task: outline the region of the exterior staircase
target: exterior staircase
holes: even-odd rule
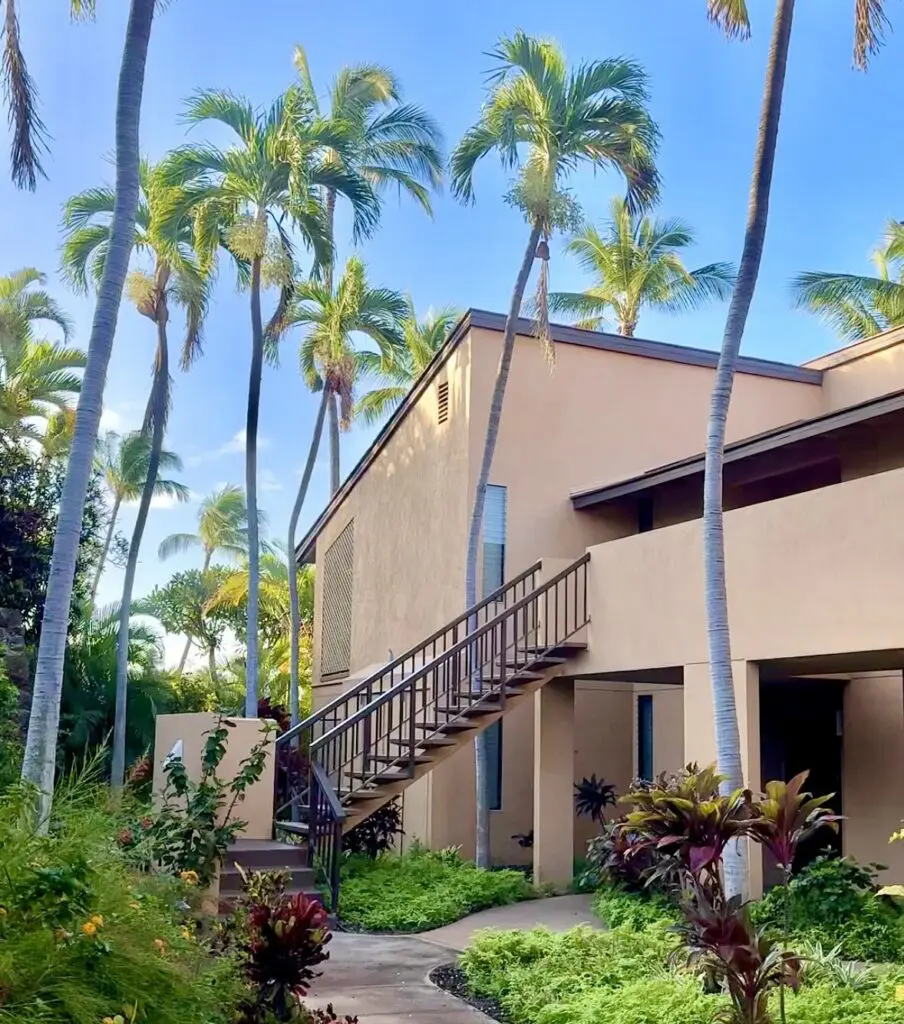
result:
[[[332,907],[337,907],[342,835],[395,797],[556,676],[576,652],[584,649],[583,630],[587,623],[587,578],[589,553],[547,578],[539,562],[422,642],[337,697],[277,739],[277,788],[275,835],[302,841],[332,895]]]
[[[280,871],[288,873],[289,879],[286,890],[289,894],[303,892],[310,897],[320,900],[321,896],[316,885],[316,872],[308,863],[309,850],[306,843],[289,843],[272,840],[248,839],[239,838],[231,843],[221,868],[219,879],[219,912],[227,915],[243,889],[243,881],[240,867],[246,874],[262,871]]]

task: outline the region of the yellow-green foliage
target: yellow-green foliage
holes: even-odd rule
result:
[[[115,843],[116,819],[104,808],[105,791],[77,783],[57,794],[49,835],[39,835],[32,824],[33,795],[22,786],[12,787],[0,800],[0,847],[3,865],[0,882],[0,1024],[101,1024],[105,1017],[152,1024],[227,1024],[232,1021],[240,992],[233,962],[226,958],[213,959],[179,909],[185,894],[177,882],[130,874]]]

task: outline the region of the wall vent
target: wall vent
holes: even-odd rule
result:
[[[321,646],[321,676],[347,673],[349,669],[351,641],[353,586],[354,540],[354,522],[352,519],[326,551],[324,559]]]
[[[447,422],[449,418],[449,385],[448,381],[441,381],[437,387],[437,400],[438,422],[440,424]]]

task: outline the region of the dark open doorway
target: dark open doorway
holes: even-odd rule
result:
[[[807,790],[817,795],[834,794],[830,804],[836,813],[842,814],[843,681],[833,680],[790,679],[782,681],[762,682],[760,688],[760,724],[762,781],[789,780],[801,771],[808,770]],[[797,870],[823,851],[831,849],[840,855],[842,851],[841,833],[824,829],[801,846],[795,865]],[[764,866],[764,881],[767,886],[779,881],[775,866],[767,862]]]

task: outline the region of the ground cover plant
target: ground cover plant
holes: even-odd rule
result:
[[[513,870],[486,871],[463,859],[457,849],[431,851],[415,846],[401,855],[384,854],[374,860],[362,855],[350,857],[345,863],[340,891],[339,917],[345,925],[368,931],[417,932],[448,924],[476,911],[530,898],[537,894],[522,872]]]

